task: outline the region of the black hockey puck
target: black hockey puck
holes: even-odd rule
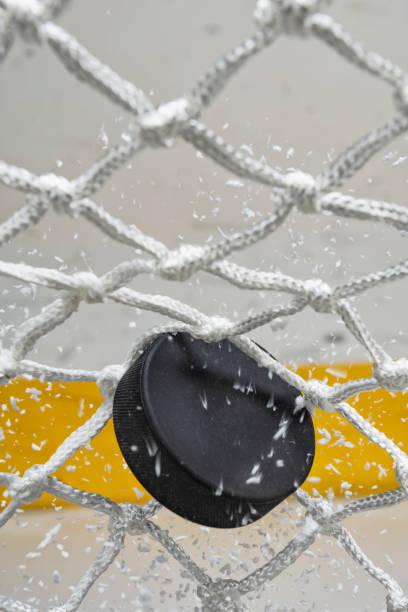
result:
[[[119,383],[114,399],[113,415],[115,431],[120,448],[129,468],[150,494],[170,510],[187,519],[208,526],[227,528],[242,526],[259,519],[296,490],[306,478],[313,463],[315,444],[313,423],[307,409],[298,410],[295,402],[299,392],[276,375],[272,375],[228,340],[210,343],[195,339],[185,332],[158,336],[125,374]]]

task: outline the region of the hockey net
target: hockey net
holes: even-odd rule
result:
[[[0,182],[24,194],[24,205],[0,225],[0,245],[12,240],[21,232],[37,224],[50,210],[86,220],[112,239],[143,252],[143,256],[125,261],[98,277],[90,272],[70,273],[0,260],[0,274],[60,292],[57,298],[17,328],[10,346],[0,348],[0,380],[2,385],[19,376],[33,377],[49,381],[97,381],[104,401],[88,421],[70,434],[45,464],[32,466],[22,475],[0,472],[0,484],[7,487],[7,504],[0,514],[1,527],[25,504],[32,503],[45,492],[75,504],[104,513],[109,517],[109,537],[66,601],[54,610],[77,610],[92,585],[118,556],[127,534],[151,536],[178,561],[197,583],[197,593],[205,610],[245,610],[241,597],[264,588],[303,554],[321,533],[333,537],[348,554],[385,588],[388,611],[408,610],[408,597],[397,582],[369,559],[340,521],[346,517],[372,509],[391,506],[406,499],[408,492],[408,458],[398,445],[362,417],[346,400],[360,393],[381,388],[400,394],[408,388],[408,359],[393,360],[370,333],[349,299],[363,291],[408,276],[408,259],[335,287],[318,278],[302,280],[281,273],[252,270],[233,262],[231,255],[266,238],[284,222],[295,207],[306,214],[322,213],[386,224],[398,231],[408,231],[408,209],[396,204],[348,195],[338,190],[375,154],[408,129],[408,75],[390,61],[366,49],[328,15],[321,12],[321,2],[312,0],[259,0],[255,6],[255,32],[209,68],[189,94],[154,107],[145,93],[102,63],[72,36],[53,21],[67,4],[66,0],[0,0],[0,56],[4,59],[16,36],[48,45],[62,63],[78,80],[92,87],[134,116],[135,128],[124,143],[110,149],[73,181],[56,174],[35,175],[27,169],[0,161]],[[97,494],[74,488],[52,476],[74,453],[96,436],[111,419],[113,394],[120,377],[148,343],[160,333],[182,331],[209,342],[227,338],[264,367],[277,374],[302,393],[306,407],[337,412],[367,438],[391,455],[400,488],[358,499],[336,508],[328,499],[312,497],[300,489],[294,495],[305,510],[303,524],[299,532],[279,553],[241,580],[211,578],[152,518],[161,508],[154,499],[142,507],[132,503],[118,503]],[[268,47],[281,35],[312,36],[326,44],[352,63],[390,85],[396,108],[395,116],[354,143],[315,178],[299,170],[283,173],[230,145],[199,119],[232,76],[252,57]],[[269,187],[273,193],[274,211],[245,229],[210,245],[184,244],[174,249],[111,215],[93,199],[110,176],[131,158],[149,148],[170,147],[181,138],[233,174]],[[330,386],[312,379],[307,381],[262,351],[246,334],[272,321],[298,313],[308,306],[318,313],[335,313],[367,352],[372,362],[372,376]],[[26,358],[39,339],[69,319],[83,302],[98,303],[107,300],[149,310],[170,318],[171,322],[152,328],[131,347],[124,363],[107,365],[100,371],[58,368]],[[139,274],[152,274],[168,280],[185,281],[201,270],[243,289],[285,292],[290,299],[284,304],[258,312],[237,322],[224,317],[208,316],[189,305],[163,295],[143,294],[125,286]],[[34,606],[0,595],[1,610],[35,610]]]

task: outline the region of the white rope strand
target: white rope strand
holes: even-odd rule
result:
[[[54,20],[68,4],[68,0],[0,0],[0,60],[5,58],[15,38],[21,36],[33,44],[47,43],[61,63],[78,79],[129,113],[133,124],[120,143],[110,148],[75,179],[53,174],[40,174],[0,160],[0,184],[24,194],[24,205],[0,223],[0,247],[36,225],[51,211],[91,222],[103,235],[138,252],[100,276],[89,272],[72,272],[0,260],[0,275],[61,293],[58,297],[16,328],[8,346],[0,346],[0,385],[20,376],[48,381],[95,381],[105,399],[83,425],[71,433],[43,465],[31,465],[24,474],[0,473],[0,485],[5,487],[7,504],[0,514],[1,527],[25,504],[34,502],[46,491],[56,497],[109,516],[109,535],[93,563],[79,580],[71,595],[53,610],[60,612],[76,611],[99,576],[108,569],[123,547],[126,537],[149,536],[159,543],[195,580],[204,611],[246,610],[241,595],[262,589],[306,552],[320,533],[334,538],[348,554],[384,587],[388,612],[408,611],[408,598],[396,581],[369,559],[339,522],[355,514],[400,503],[408,498],[408,458],[398,445],[366,420],[346,401],[360,393],[382,388],[398,394],[408,390],[408,359],[402,357],[393,361],[372,335],[351,302],[353,297],[374,287],[405,279],[408,274],[407,259],[333,287],[319,278],[299,279],[280,272],[250,269],[233,261],[234,254],[266,239],[285,222],[295,208],[305,214],[322,214],[386,224],[394,230],[408,232],[407,206],[336,192],[383,148],[408,130],[408,74],[389,60],[367,49],[323,11],[323,0],[257,0],[254,13],[256,31],[210,66],[187,94],[154,106],[145,93],[101,61]],[[122,375],[159,334],[182,331],[209,342],[227,338],[269,372],[278,375],[300,392],[299,407],[337,412],[362,434],[385,450],[392,458],[400,488],[355,500],[336,509],[325,499],[311,497],[299,488],[294,497],[306,510],[299,532],[279,553],[241,580],[213,579],[152,519],[162,508],[155,499],[144,506],[117,503],[101,495],[72,487],[53,476],[57,469],[100,432],[111,419],[113,394]],[[280,36],[316,37],[357,67],[390,84],[396,115],[357,140],[315,177],[295,168],[286,173],[229,144],[201,120],[201,115],[234,76],[258,54],[268,48]],[[233,175],[262,185],[270,192],[273,208],[260,220],[212,244],[180,244],[173,248],[114,216],[92,199],[111,177],[133,157],[150,148],[163,147],[170,150],[179,137]],[[318,313],[335,314],[367,352],[373,364],[372,376],[331,386],[312,379],[307,381],[275,359],[245,335],[277,318],[294,316],[308,306]],[[27,358],[39,340],[65,322],[84,302],[90,306],[107,300],[159,314],[167,319],[138,338],[120,364],[107,363],[102,370],[71,369],[40,363]],[[240,320],[208,314],[167,295],[143,293],[125,286],[142,274],[177,282],[185,281],[201,270],[241,289],[283,292],[290,295],[285,303],[257,309]],[[34,606],[0,595],[0,609],[12,612],[35,612]]]

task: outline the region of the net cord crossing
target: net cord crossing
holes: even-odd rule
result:
[[[46,491],[56,497],[106,514],[110,518],[108,539],[67,600],[51,610],[65,612],[77,610],[92,585],[112,563],[124,545],[126,535],[148,534],[179,562],[197,583],[197,594],[204,610],[246,610],[242,596],[263,588],[300,557],[321,533],[333,537],[348,554],[385,588],[387,612],[408,611],[408,597],[394,578],[374,564],[340,521],[356,513],[404,502],[408,493],[408,456],[393,442],[361,416],[346,400],[359,393],[380,388],[400,393],[408,389],[408,358],[393,360],[377,342],[348,299],[363,291],[408,276],[408,259],[338,286],[330,286],[318,278],[302,280],[277,272],[264,272],[239,266],[229,258],[236,252],[270,236],[296,208],[306,214],[324,213],[391,225],[398,231],[408,231],[408,214],[405,206],[343,194],[340,187],[384,147],[408,130],[408,74],[388,60],[367,49],[330,16],[322,13],[321,0],[257,0],[254,14],[255,32],[219,59],[197,82],[189,94],[154,107],[144,92],[102,63],[54,21],[67,4],[67,0],[0,0],[0,56],[4,60],[16,37],[48,46],[77,79],[92,87],[134,116],[134,129],[120,145],[111,148],[73,181],[55,173],[38,175],[0,160],[0,182],[24,194],[24,205],[0,225],[0,246],[39,222],[51,211],[89,221],[112,239],[138,250],[142,255],[123,262],[99,277],[90,272],[70,273],[0,260],[1,275],[57,290],[58,297],[18,327],[9,346],[0,349],[0,384],[6,384],[15,377],[26,376],[51,381],[97,381],[104,401],[89,420],[68,436],[44,465],[32,465],[22,476],[0,472],[0,485],[6,486],[10,501],[0,514],[0,526],[4,525],[22,505],[35,501]],[[259,363],[301,391],[306,408],[337,412],[360,432],[391,455],[400,487],[381,494],[371,495],[337,507],[324,498],[313,498],[301,490],[294,495],[305,510],[302,529],[278,554],[241,580],[210,578],[152,518],[161,508],[154,499],[142,507],[131,503],[117,503],[98,494],[74,488],[51,476],[79,449],[99,433],[111,418],[113,395],[120,377],[148,343],[162,332],[185,331],[208,342],[227,338]],[[396,110],[393,117],[352,144],[315,178],[299,170],[282,173],[231,145],[201,122],[201,115],[228,82],[249,59],[264,50],[280,36],[315,37],[356,66],[391,85]],[[169,148],[181,138],[236,176],[269,186],[274,196],[274,209],[260,221],[209,246],[183,244],[174,250],[135,227],[115,218],[92,198],[116,170],[146,148]],[[366,350],[373,365],[371,377],[331,386],[312,380],[307,381],[259,349],[245,334],[278,318],[296,314],[308,306],[320,313],[335,313]],[[26,358],[38,340],[66,321],[84,302],[96,303],[108,300],[160,313],[172,321],[151,329],[132,346],[123,364],[109,364],[100,371],[55,368]],[[289,301],[236,322],[223,317],[207,315],[189,305],[163,295],[149,295],[127,288],[125,284],[140,274],[150,273],[169,280],[184,281],[200,270],[216,276],[239,288],[286,292]],[[35,611],[32,605],[0,595],[0,609]]]

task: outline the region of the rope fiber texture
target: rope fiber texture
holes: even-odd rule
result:
[[[366,49],[328,15],[320,13],[323,3],[318,0],[257,0],[254,14],[255,32],[211,66],[186,96],[154,107],[144,92],[102,63],[72,36],[53,21],[66,6],[67,0],[0,0],[0,57],[4,58],[17,35],[33,43],[48,45],[62,63],[78,80],[92,87],[134,116],[135,129],[126,141],[110,149],[74,180],[52,174],[38,175],[0,160],[0,182],[24,194],[24,205],[0,225],[0,246],[13,239],[21,232],[37,224],[49,211],[84,218],[115,240],[143,252],[139,258],[123,262],[99,277],[89,272],[70,274],[56,270],[0,261],[0,275],[54,289],[60,294],[39,313],[25,321],[16,331],[9,347],[0,347],[0,385],[20,375],[54,381],[96,381],[105,400],[86,423],[70,434],[44,465],[32,465],[22,476],[0,472],[0,485],[6,486],[9,502],[0,514],[0,526],[4,525],[22,505],[35,501],[46,491],[57,497],[109,515],[109,537],[66,601],[51,609],[65,612],[77,610],[90,588],[118,555],[128,535],[148,534],[162,545],[197,582],[197,594],[204,610],[247,610],[240,596],[264,588],[309,548],[319,534],[333,536],[346,552],[385,588],[387,612],[408,611],[408,597],[397,582],[369,559],[340,521],[353,514],[396,504],[408,498],[408,456],[391,440],[358,414],[347,400],[354,395],[381,387],[398,393],[408,390],[408,358],[393,361],[373,337],[348,299],[363,291],[408,276],[408,260],[333,288],[317,278],[304,281],[279,273],[250,270],[231,261],[232,254],[268,237],[296,207],[306,214],[323,213],[389,224],[399,231],[408,231],[408,212],[405,206],[353,196],[336,191],[382,148],[408,130],[408,74],[390,61]],[[263,366],[276,373],[302,393],[306,407],[338,412],[365,436],[391,454],[400,488],[353,501],[337,508],[323,498],[313,498],[299,489],[295,496],[305,509],[303,527],[284,549],[240,581],[210,578],[167,533],[151,520],[161,507],[154,499],[142,507],[128,503],[119,504],[100,495],[71,487],[51,475],[77,451],[99,433],[111,418],[113,395],[121,375],[158,333],[183,331],[209,342],[227,338]],[[225,142],[202,122],[200,117],[228,81],[249,59],[264,50],[280,35],[317,38],[355,65],[391,85],[396,113],[386,124],[356,141],[315,178],[298,170],[284,174]],[[176,139],[182,139],[237,176],[269,186],[274,195],[275,209],[260,221],[212,245],[182,245],[172,251],[154,238],[112,216],[92,198],[110,177],[132,157],[150,147],[171,148]],[[245,334],[276,319],[297,313],[308,306],[320,313],[335,313],[366,350],[373,364],[372,377],[330,387],[315,380],[306,381],[257,347]],[[92,304],[108,300],[154,311],[172,320],[149,331],[132,346],[124,363],[107,365],[100,372],[62,369],[28,360],[27,355],[39,339],[67,320],[85,302]],[[291,296],[288,302],[236,322],[217,316],[208,316],[194,308],[163,295],[148,295],[126,288],[126,283],[142,273],[177,281],[187,280],[200,269],[243,289],[281,291]],[[0,595],[0,610],[37,610],[31,605]]]

